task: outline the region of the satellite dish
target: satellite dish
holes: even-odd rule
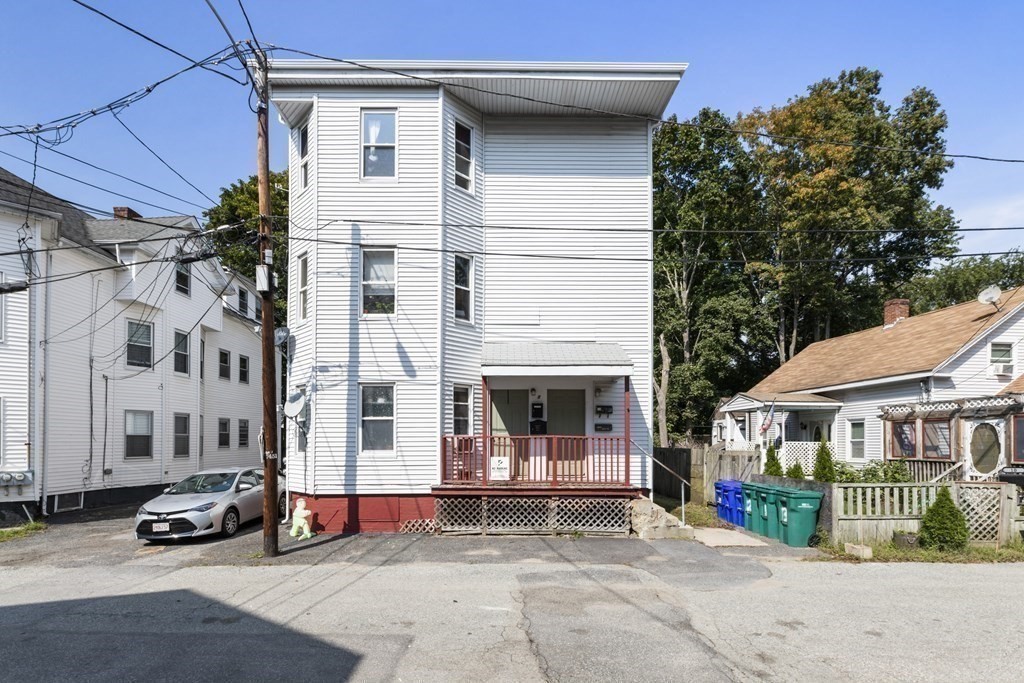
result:
[[[295,419],[301,414],[306,404],[306,396],[301,392],[296,392],[289,397],[284,405],[283,413],[289,418]]]
[[[980,292],[977,298],[978,303],[995,305],[998,310],[998,303],[1002,293],[1000,288],[995,285],[991,285]]]
[[[280,346],[284,344],[289,338],[291,334],[289,327],[280,327],[275,329],[274,334],[274,339],[275,345]]]

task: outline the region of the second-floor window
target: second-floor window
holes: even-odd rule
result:
[[[362,112],[362,178],[396,178],[397,145],[396,128],[396,111],[371,110]]]
[[[189,334],[178,331],[175,331],[174,362],[174,372],[188,374],[190,370],[189,345]]]
[[[455,125],[454,165],[454,174],[455,184],[462,189],[472,192],[473,162],[473,129],[457,121]]]
[[[153,329],[152,324],[128,320],[127,325],[127,334],[126,353],[128,365],[138,367],[151,367],[153,355]]]
[[[187,263],[178,263],[176,266],[175,281],[175,287],[178,292],[190,296],[191,274],[190,269],[191,265]]]
[[[309,281],[308,278],[308,254],[302,254],[297,258],[298,270],[298,297],[299,319],[306,320],[308,316]]]
[[[1008,342],[992,342],[990,346],[990,361],[993,373],[997,375],[1012,375],[1013,355],[1013,344]]]
[[[396,308],[395,255],[395,249],[365,249],[362,254],[362,315],[394,315]]]
[[[230,418],[220,418],[218,421],[218,448],[230,448]]]
[[[219,378],[230,380],[231,376],[231,356],[230,351],[219,349]]]
[[[248,299],[249,293],[247,290],[240,288],[238,292],[238,311],[244,316],[248,317]]]
[[[300,158],[305,158],[308,154],[308,143],[309,139],[308,132],[308,125],[304,125],[300,128],[298,137],[299,139],[299,152]]]
[[[472,291],[473,259],[467,256],[456,255],[454,261],[455,314],[456,319],[468,321],[472,319]]]
[[[249,357],[241,355],[239,357],[239,382],[247,384],[249,383]]]

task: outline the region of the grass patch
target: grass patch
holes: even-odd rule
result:
[[[732,528],[732,525],[718,518],[716,508],[690,502],[686,504],[685,515],[685,523],[690,526],[695,527],[728,528]],[[681,517],[681,510],[679,505],[674,499],[655,495],[655,503],[665,508],[671,514],[677,517]]]
[[[8,528],[4,529],[0,529],[0,542],[2,542],[25,537],[45,530],[47,525],[43,522],[33,521],[17,527]]]
[[[905,562],[973,564],[982,563],[1007,563],[1024,562],[1024,544],[1017,543],[999,548],[984,546],[969,546],[961,551],[943,551],[932,548],[900,548],[891,543],[872,545],[873,556],[872,560],[859,560],[843,552],[841,548],[829,547],[819,547],[827,554],[813,559],[858,562]]]

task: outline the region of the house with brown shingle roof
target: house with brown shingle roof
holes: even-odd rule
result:
[[[976,478],[990,476],[1008,464],[1024,463],[1024,359],[1018,344],[1024,336],[1024,286],[1001,293],[995,304],[972,301],[912,316],[906,299],[887,300],[880,326],[812,344],[748,391],[737,394],[720,408],[723,438],[728,448],[746,450],[765,449],[770,442],[776,444],[785,467],[798,460],[809,473],[819,441],[825,440],[836,458],[859,468],[872,460],[904,459],[919,480],[943,475]]]

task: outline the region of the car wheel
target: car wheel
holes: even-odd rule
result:
[[[238,512],[233,508],[229,508],[224,514],[222,520],[221,535],[226,538],[232,537],[237,531],[240,525],[240,520]]]
[[[279,521],[284,519],[287,514],[288,510],[287,500],[285,494],[282,494],[279,499],[278,512]]]

